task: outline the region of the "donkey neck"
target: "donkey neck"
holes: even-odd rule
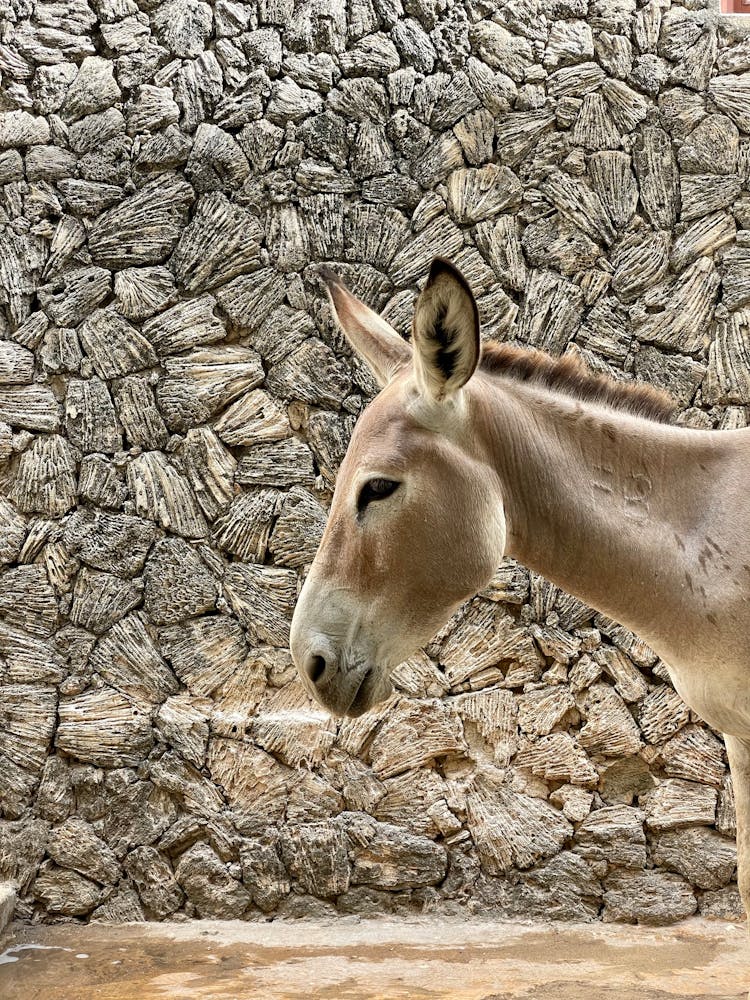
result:
[[[535,385],[491,376],[483,380],[481,395],[486,452],[498,475],[507,524],[507,554],[653,642],[660,640],[667,621],[679,622],[689,601],[690,571],[701,544],[705,544],[707,499],[720,476],[719,434],[664,425],[595,403],[576,400]]]

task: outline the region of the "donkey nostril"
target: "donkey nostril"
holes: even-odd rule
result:
[[[314,655],[310,657],[308,665],[308,675],[313,684],[317,684],[324,674],[326,666],[326,661],[322,656]]]

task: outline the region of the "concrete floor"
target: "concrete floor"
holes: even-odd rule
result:
[[[211,921],[163,924],[15,927],[0,958],[0,998],[7,1000],[253,1000],[519,1000],[670,1000],[674,998],[746,1000],[750,979],[750,949],[744,924],[693,919],[671,928],[656,929],[618,925],[528,925],[425,919],[416,920],[281,922],[266,924]]]

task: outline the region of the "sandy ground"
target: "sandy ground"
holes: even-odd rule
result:
[[[252,923],[210,921],[169,924],[14,927],[0,959],[0,997],[5,1000],[237,1000],[389,1000],[440,998],[459,1000],[669,1000],[676,998],[746,1000],[750,981],[750,946],[744,924],[693,919],[674,927],[659,929],[613,925],[546,925],[422,919],[394,921],[342,919],[336,921]]]

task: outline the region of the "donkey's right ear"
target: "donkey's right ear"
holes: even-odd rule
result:
[[[326,284],[334,316],[355,352],[363,358],[372,371],[379,385],[384,387],[396,371],[411,361],[412,351],[410,345],[377,313],[363,303],[352,294],[333,270],[324,265],[317,269]]]
[[[428,279],[417,299],[412,326],[412,333],[417,381],[423,394],[427,397],[439,402],[451,398],[469,380],[478,366],[480,354],[480,337],[478,308],[468,283],[459,270],[445,259],[438,257],[433,260]]]

